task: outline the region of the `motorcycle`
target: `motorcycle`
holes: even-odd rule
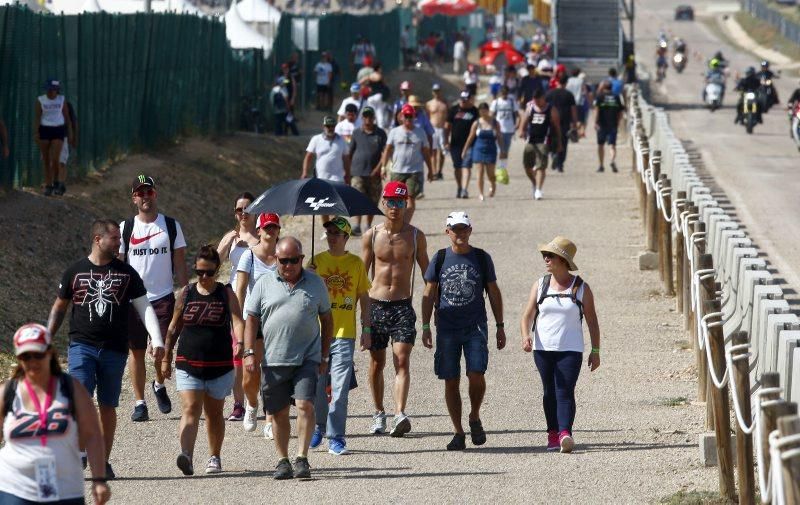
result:
[[[769,112],[769,110],[777,101],[775,95],[775,90],[772,83],[772,79],[762,79],[761,84],[757,92],[761,109],[765,113]]]
[[[790,112],[789,119],[790,119],[791,135],[799,151],[800,149],[800,101],[794,105],[794,109]]]
[[[748,134],[752,134],[755,126],[758,122],[759,102],[756,93],[751,91],[746,91],[743,96],[742,111],[742,123],[745,127]]]
[[[705,88],[704,97],[706,106],[713,112],[721,107],[723,98],[724,78],[721,74],[715,73],[708,77]]]
[[[686,66],[687,62],[685,54],[681,52],[676,52],[673,56],[672,60],[673,66],[678,73],[682,73]]]
[[[666,77],[666,73],[668,68],[668,64],[665,56],[657,56],[656,68],[657,67],[656,81],[661,82]]]

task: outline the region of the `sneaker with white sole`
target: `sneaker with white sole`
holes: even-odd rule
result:
[[[271,422],[266,422],[263,430],[264,438],[271,440],[275,439],[274,438],[273,431],[273,427]]]
[[[370,428],[370,433],[375,435],[382,434],[386,433],[386,429],[387,425],[386,420],[386,414],[383,412],[378,412],[373,415],[373,422]]]
[[[246,403],[245,409],[245,413],[243,419],[243,427],[246,432],[251,432],[255,431],[257,423],[257,408],[253,407]]]
[[[537,188],[534,192],[534,199],[537,200],[541,200],[543,197],[543,192],[539,189]]]
[[[346,442],[344,438],[330,438],[329,441],[329,446],[328,453],[334,455],[338,456],[350,454],[346,446]]]
[[[217,474],[222,472],[221,459],[217,456],[211,456],[208,461],[205,471],[206,474]]]
[[[316,425],[310,441],[310,449],[314,449],[320,446],[323,440],[324,436],[323,429],[318,425]]]
[[[401,437],[410,432],[411,428],[410,418],[402,412],[394,417],[393,427],[390,433],[390,436],[395,437]]]
[[[571,453],[574,448],[575,442],[568,430],[563,430],[559,434],[560,453]]]

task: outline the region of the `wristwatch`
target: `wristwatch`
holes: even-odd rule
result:
[[[254,349],[246,349],[243,354],[243,358],[247,358],[247,357],[255,355],[255,353]]]

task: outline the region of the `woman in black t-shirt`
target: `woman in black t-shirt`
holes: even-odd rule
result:
[[[181,452],[177,459],[177,465],[184,475],[194,475],[192,458],[201,411],[205,411],[210,454],[205,473],[210,474],[222,472],[220,453],[225,431],[223,412],[225,399],[231,392],[234,380],[233,358],[241,356],[244,325],[240,306],[232,288],[216,281],[221,261],[218,253],[211,244],[201,247],[195,259],[195,272],[199,280],[185,287],[176,305],[166,338],[167,357],[162,362],[162,370],[166,378],[171,377],[172,352],[178,336],[180,336],[176,359],[176,389],[181,393],[182,415],[179,430]],[[231,346],[230,334],[231,324],[238,343],[234,351]]]

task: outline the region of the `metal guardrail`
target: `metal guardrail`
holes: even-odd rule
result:
[[[787,19],[784,15],[770,7],[761,0],[742,0],[744,10],[753,16],[762,20],[774,26],[779,32],[784,37],[800,46],[800,24]]]

